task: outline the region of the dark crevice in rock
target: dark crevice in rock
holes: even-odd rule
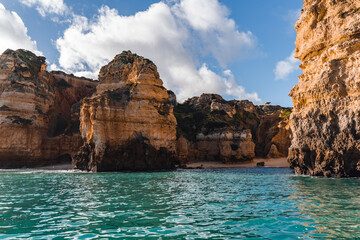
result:
[[[32,124],[32,120],[23,118],[18,116],[7,116],[6,118],[11,120],[13,124],[18,124],[23,125],[25,126],[30,125]]]

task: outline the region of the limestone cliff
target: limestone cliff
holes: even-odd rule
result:
[[[291,111],[288,109],[284,109],[280,107],[264,106],[256,106],[252,103],[246,100],[240,101],[235,100],[229,101],[224,100],[221,96],[214,94],[204,94],[199,97],[194,97],[187,100],[182,104],[178,104],[175,109],[175,115],[178,122],[177,139],[177,152],[182,163],[194,161],[212,161],[233,162],[250,160],[256,157],[287,157],[287,150],[290,145],[290,131],[287,123],[289,114],[281,115],[284,111]]]
[[[288,118],[288,110],[277,106],[256,106],[248,101],[225,101],[221,96],[214,94],[204,94],[199,97],[190,98],[182,104],[177,104],[175,93],[164,88],[156,67],[151,61],[130,52],[124,52],[118,55],[107,65],[102,68],[99,74],[100,83],[84,78],[80,78],[57,71],[47,72],[45,58],[24,50],[7,50],[0,57],[0,152],[0,168],[33,167],[73,160],[74,167],[85,170],[98,171],[135,171],[172,169],[179,158],[183,164],[189,161],[219,161],[228,162],[250,160],[256,156],[263,157],[280,157],[286,155],[289,141]],[[174,105],[176,110],[174,115],[173,111]]]
[[[126,51],[118,55],[107,65],[102,68],[99,74],[99,83],[96,93],[90,97],[85,98],[81,107],[80,122],[81,132],[85,143],[78,155],[74,158],[73,163],[76,168],[94,171],[154,170],[173,169],[175,162],[176,142],[176,120],[173,114],[173,107],[170,101],[168,91],[164,88],[154,63],[149,60]]]
[[[290,119],[290,124],[293,135],[292,143],[289,153],[289,160],[296,173],[321,176],[345,177],[360,176],[360,76],[360,2],[351,0],[304,0],[303,8],[300,19],[296,23],[297,36],[296,43],[296,57],[301,60],[301,66],[303,73],[299,78],[299,82],[292,90],[290,94],[294,104],[294,110]]]
[[[0,168],[31,167],[45,165],[59,161],[70,160],[72,155],[82,143],[78,127],[76,127],[76,120],[72,122],[71,108],[76,103],[93,90],[96,84],[88,80],[67,75],[63,73],[50,73],[46,71],[45,57],[39,57],[28,51],[22,50],[6,50],[0,57]]]

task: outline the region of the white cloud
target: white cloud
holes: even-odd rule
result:
[[[243,96],[243,99],[250,99],[257,102],[261,102],[261,100],[256,92],[252,93],[248,93],[246,92],[244,87],[237,84],[231,71],[229,70],[225,70],[223,74],[228,77],[224,80],[226,86],[225,91],[227,95],[236,96]]]
[[[48,66],[49,71],[58,70],[59,70],[59,68],[56,64],[52,63],[54,64],[50,64],[49,68]]]
[[[64,0],[18,0],[23,4],[24,4],[29,7],[31,7],[35,6],[40,15],[44,17],[50,14],[63,15],[67,14],[70,11],[68,7],[63,1]]]
[[[0,51],[1,53],[7,49],[16,49],[23,48],[34,52],[39,55],[42,53],[37,50],[36,41],[34,41],[29,37],[27,33],[27,29],[22,20],[16,12],[6,10],[4,6],[0,2],[0,34],[1,38],[0,43]]]
[[[229,12],[227,8],[219,3],[217,0],[183,0],[176,3],[173,8],[176,14],[186,20],[194,29],[202,31],[218,30],[224,27],[231,20],[227,18]]]
[[[218,2],[218,0],[180,0],[172,8],[177,17],[183,20],[193,29],[199,34],[205,49],[211,53],[222,66],[224,66],[230,61],[234,59],[249,56],[250,50],[254,50],[256,43],[256,38],[250,31],[244,32],[238,31],[235,21],[229,18],[229,10]]]
[[[281,61],[278,62],[274,71],[275,75],[275,80],[287,80],[290,74],[291,74],[297,70],[299,70],[300,60],[299,60],[294,57],[295,51],[296,50],[294,50],[289,57],[288,56],[285,60]]]
[[[191,20],[193,15],[178,1],[169,5],[162,2],[151,5],[148,10],[129,16],[120,16],[116,10],[103,6],[96,17],[90,20],[85,17],[75,16],[72,24],[64,32],[63,36],[56,41],[56,47],[60,53],[59,66],[66,71],[89,77],[92,72],[92,77],[96,78],[100,67],[106,64],[117,54],[125,50],[129,50],[154,61],[157,66],[166,87],[175,91],[179,100],[181,101],[204,92],[226,94],[238,99],[250,99],[256,101],[260,101],[256,93],[248,94],[243,87],[237,84],[229,70],[220,75],[211,70],[196,56],[199,42],[207,52],[221,64],[243,54],[240,50],[255,46],[254,39],[251,33],[238,32],[234,21],[227,18],[227,9],[215,0],[206,0],[199,4],[197,0],[182,0],[186,4],[191,4],[200,14],[205,6],[214,16],[204,16]],[[204,36],[217,36],[213,39],[208,39]]]

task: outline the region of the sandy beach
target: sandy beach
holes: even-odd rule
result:
[[[206,168],[230,168],[251,167],[257,167],[257,163],[260,162],[264,162],[264,167],[288,168],[290,167],[289,162],[288,164],[287,158],[270,158],[268,159],[260,158],[253,159],[255,160],[239,163],[226,163],[226,164],[219,162],[196,162],[185,164],[189,168],[201,168],[199,167]],[[35,168],[37,169],[48,170],[72,170],[73,168],[72,163],[67,163],[69,164],[58,164],[41,167]]]
[[[258,162],[265,162],[264,167],[270,167],[285,168],[289,168],[290,166],[287,160],[287,158],[273,158],[265,159],[261,158],[257,158],[251,161],[240,163],[229,163],[225,164],[220,162],[203,162],[189,163],[185,165],[189,168],[196,168],[200,167],[205,168],[231,168],[250,167],[256,167]]]
[[[70,170],[74,169],[71,163],[66,163],[64,164],[56,164],[42,167],[38,167],[35,169],[50,170]]]

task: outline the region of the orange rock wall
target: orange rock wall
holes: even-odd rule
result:
[[[169,100],[168,92],[163,86],[156,67],[151,61],[130,52],[124,52],[115,57],[110,63],[102,68],[99,74],[100,83],[95,94],[88,98],[84,99],[80,116],[82,136],[87,146],[88,155],[74,159],[74,165],[78,168],[96,171],[129,170],[167,169],[175,164],[172,159],[159,158],[155,165],[150,163],[153,159],[148,158],[147,153],[143,156],[146,163],[135,166],[127,163],[135,162],[136,154],[132,152],[127,152],[126,147],[130,141],[138,141],[155,151],[163,151],[175,156],[176,148],[176,120],[173,114],[173,108]]]
[[[351,0],[305,0],[300,18],[296,24],[297,35],[295,56],[301,60],[301,66],[303,73],[299,78],[299,82],[290,92],[294,105],[294,110],[290,119],[290,126],[293,133],[292,145],[289,151],[289,159],[297,174],[341,177],[360,176],[360,117],[359,113],[360,103],[360,2]]]
[[[23,50],[12,51],[7,49],[0,57],[0,167],[29,167],[45,165],[63,159],[66,155],[67,161],[71,161],[71,155],[75,153],[82,144],[82,140],[78,130],[67,134],[64,133],[71,128],[71,109],[72,105],[78,102],[95,88],[97,83],[60,73],[53,74],[46,71],[43,67],[45,62],[45,58],[37,56],[30,52]],[[58,82],[62,79],[61,83],[65,84],[66,88]],[[57,119],[61,119],[60,123]]]

